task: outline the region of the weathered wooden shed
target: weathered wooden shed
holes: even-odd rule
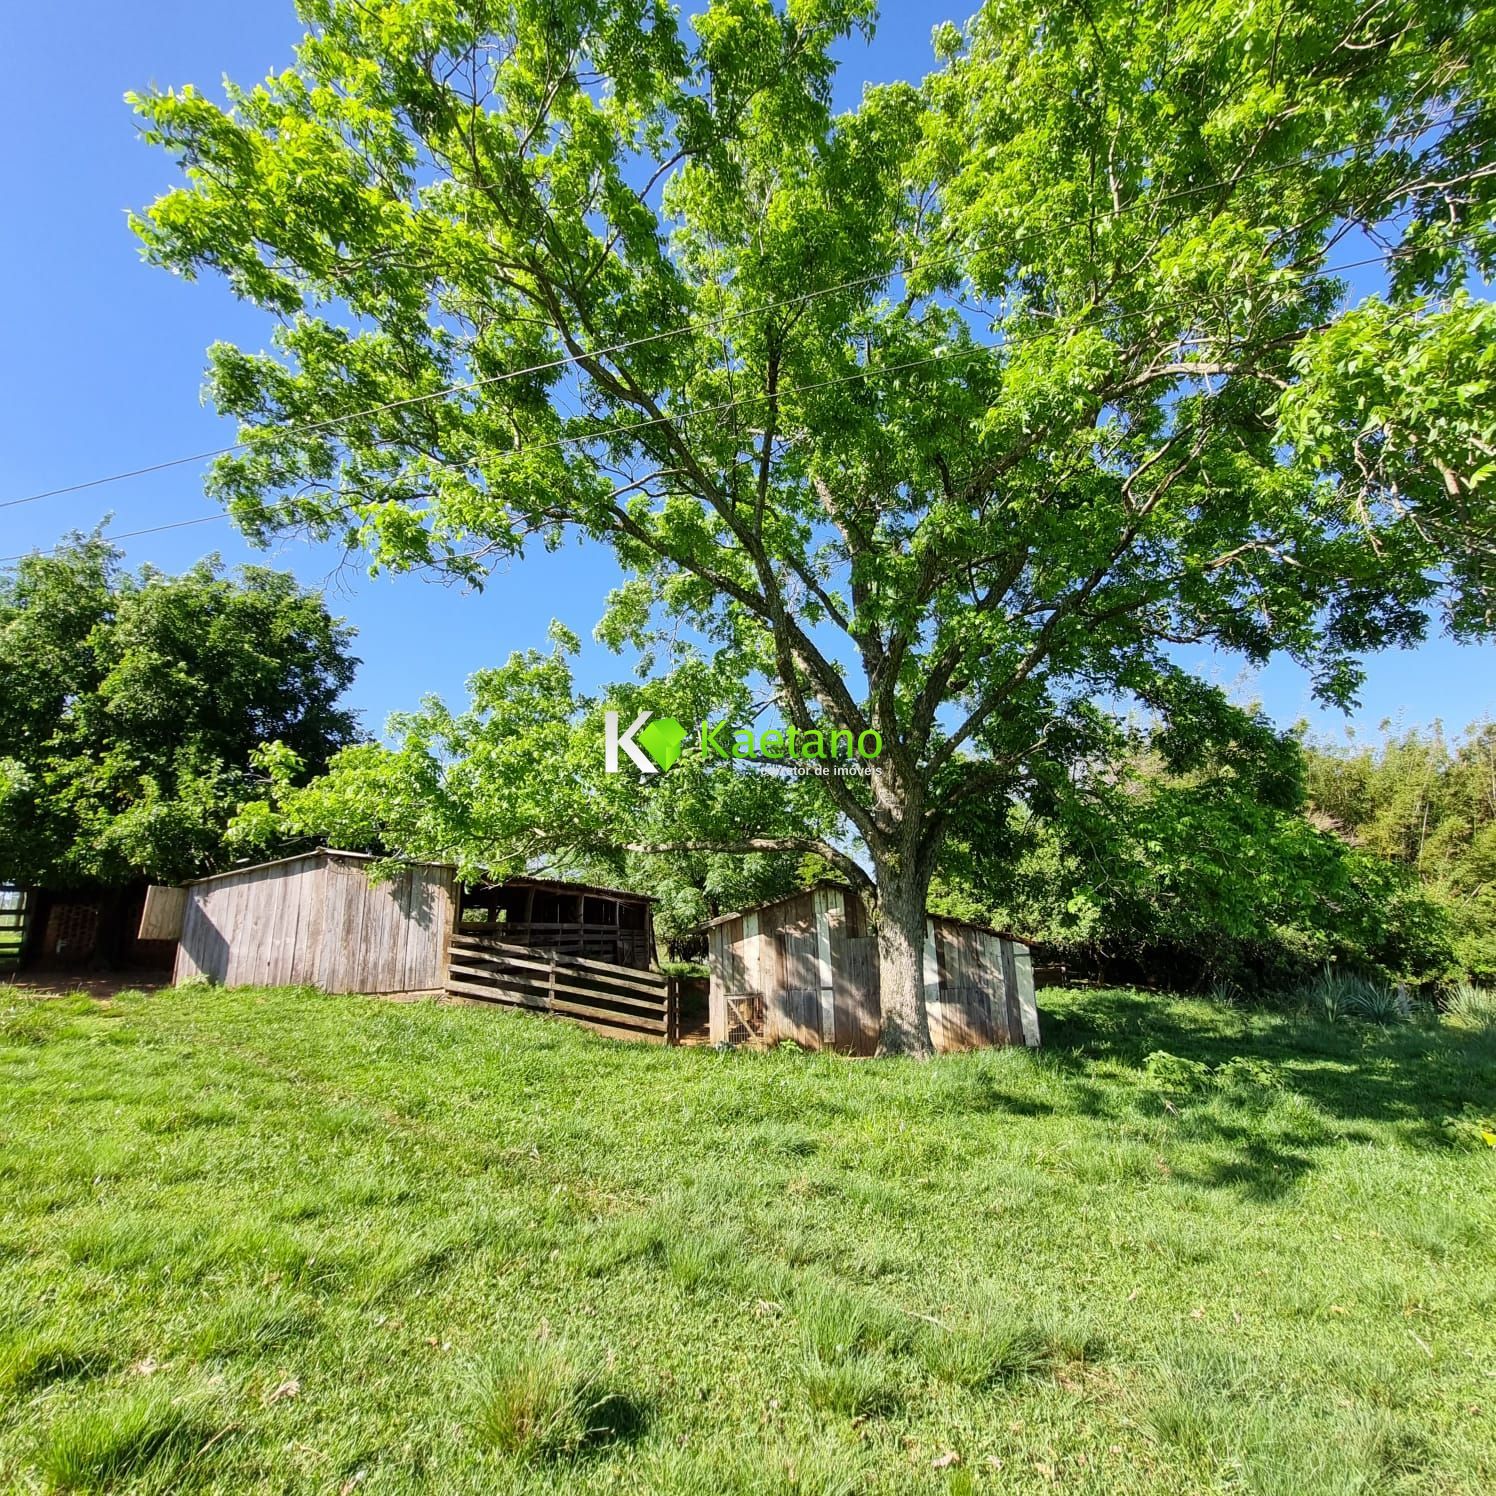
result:
[[[708,927],[710,986],[710,1036],[713,1043],[767,1045],[789,1039],[807,1048],[832,1048],[855,1054],[872,1054],[881,1030],[876,944],[863,900],[854,890],[824,882],[809,891],[712,921]],[[932,1041],[937,1052],[1010,1044],[1039,1045],[1040,1039],[1029,950],[1008,934],[933,915],[926,920],[925,991]]]
[[[383,993],[439,990],[444,985],[449,937],[455,920],[455,869],[441,864],[411,864],[390,881],[370,882],[367,854],[320,849],[303,855],[218,874],[187,884],[173,979],[178,984],[203,976],[229,985],[312,985],[329,992]]]
[[[646,970],[654,965],[655,947],[652,917],[653,898],[629,891],[580,883],[516,876],[497,884],[465,889],[461,897],[460,928],[464,933],[486,935],[503,942]]]

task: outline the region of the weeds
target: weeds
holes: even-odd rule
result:
[[[66,1412],[48,1428],[37,1461],[50,1490],[69,1492],[102,1491],[124,1488],[167,1491],[187,1489],[204,1478],[204,1459],[228,1431],[227,1426],[209,1416],[201,1398],[173,1397],[162,1387],[110,1400]]]
[[[560,1345],[542,1343],[498,1350],[472,1375],[470,1428],[477,1445],[529,1463],[558,1459],[639,1432],[645,1420],[643,1404],[609,1387],[596,1373],[583,1370],[581,1362]]]
[[[1461,981],[1452,985],[1444,996],[1444,1012],[1451,1018],[1468,1028],[1485,1030],[1496,1029],[1496,989],[1482,987],[1467,981]]]

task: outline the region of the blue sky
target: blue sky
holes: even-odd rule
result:
[[[200,403],[204,350],[215,338],[262,348],[270,324],[211,278],[189,285],[141,262],[124,217],[174,183],[172,163],[140,142],[123,95],[127,89],[192,82],[213,93],[224,74],[246,84],[286,65],[300,30],[290,3],[269,0],[207,5],[200,0],[86,0],[67,9],[67,70],[35,66],[12,69],[11,147],[3,171],[9,231],[0,239],[0,273],[8,354],[0,373],[0,500],[214,448],[233,440],[233,428]],[[122,542],[129,562],[179,571],[208,552],[290,568],[307,583],[329,585],[334,608],[358,629],[362,668],[351,698],[372,730],[429,691],[459,701],[467,675],[521,647],[541,647],[553,616],[587,640],[617,569],[599,548],[572,545],[555,554],[537,553],[494,577],[483,595],[466,593],[412,577],[372,580],[338,552],[290,541],[267,553],[250,551],[225,520]],[[1440,639],[1417,651],[1375,657],[1352,725],[1363,735],[1388,718],[1410,725],[1440,717],[1451,729],[1488,714],[1496,703],[1496,647],[1460,648]],[[191,466],[0,512],[0,556],[52,545],[69,529],[90,527],[112,512],[112,533],[200,518],[213,511],[201,493],[201,467]],[[894,4],[871,44],[849,43],[838,87],[840,103],[853,103],[864,82],[918,76],[929,64],[929,28],[943,10]],[[1252,677],[1223,659],[1207,667],[1211,676],[1286,725],[1307,715],[1319,732],[1341,734],[1347,719],[1313,707],[1302,671],[1283,661]],[[16,8],[6,20],[13,58],[46,58],[57,53],[59,12],[42,6]],[[626,674],[628,663],[589,646],[579,671],[585,689]]]

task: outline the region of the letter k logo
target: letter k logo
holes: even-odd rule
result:
[[[618,712],[610,710],[605,713],[605,768],[608,773],[619,773],[619,753],[620,747],[642,773],[653,775],[658,772],[657,768],[641,751],[634,741],[634,735],[649,721],[650,713],[642,710],[624,733],[620,734],[619,727],[620,718]]]
[[[652,774],[671,767],[680,755],[686,731],[673,717],[652,720],[649,711],[641,711],[625,732],[619,733],[619,714],[614,710],[605,713],[606,743],[605,769],[610,773],[618,773],[619,763],[618,755],[620,747],[643,773]]]

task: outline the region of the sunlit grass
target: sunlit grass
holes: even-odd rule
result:
[[[1379,1026],[1124,993],[1042,993],[1047,1048],[950,1057],[927,1065],[628,1047],[526,1015],[285,991],[209,991],[39,1000],[0,990],[0,1490],[694,1491],[1481,1492],[1496,1488],[1496,1150],[1482,1145],[1479,1120],[1496,1089],[1496,1033],[1461,1014]]]

